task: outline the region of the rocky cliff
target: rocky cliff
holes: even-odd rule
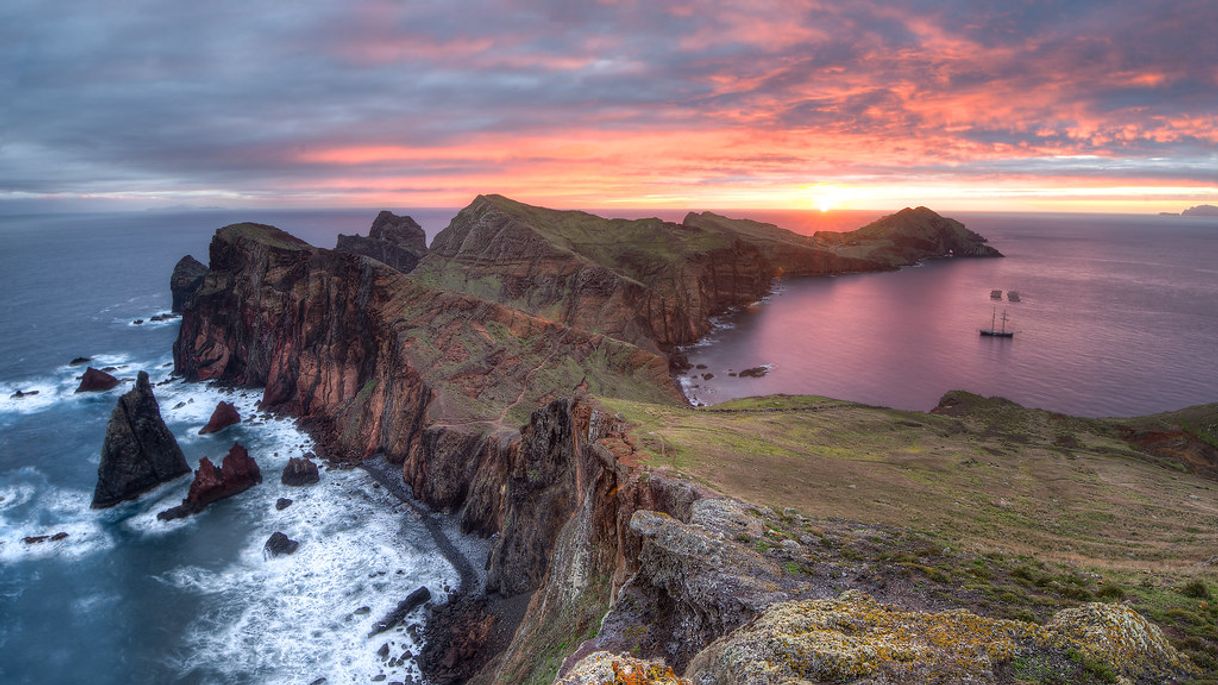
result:
[[[600,332],[649,349],[664,350],[696,340],[710,330],[709,318],[732,306],[753,302],[769,291],[773,271],[756,248],[725,234],[653,219],[614,220],[576,211],[558,211],[525,205],[500,196],[480,196],[458,214],[438,237],[414,276],[427,283],[469,293],[584,330]]]
[[[190,255],[186,255],[179,260],[175,266],[171,276],[170,287],[172,298],[172,311],[180,314],[187,302],[199,288],[207,271],[207,267]]]
[[[907,573],[908,562],[883,556],[912,545],[901,533],[847,523],[826,524],[710,496],[704,489],[645,466],[639,440],[653,439],[590,395],[636,399],[673,409],[681,404],[658,348],[687,338],[658,322],[691,321],[770,279],[763,250],[717,231],[661,222],[615,222],[579,213],[553,213],[491,197],[477,200],[434,242],[433,251],[409,276],[368,257],[314,248],[273,227],[242,223],[219,230],[211,245],[210,270],[186,309],[174,352],[176,369],[188,378],[264,387],[263,406],[300,416],[319,438],[329,458],[355,461],[379,453],[400,464],[403,478],[422,501],[457,514],[465,530],[495,537],[486,568],[486,590],[528,604],[519,623],[487,602],[471,602],[464,611],[435,614],[421,663],[432,682],[547,683],[557,674],[578,677],[584,657],[597,652],[601,672],[606,658],[628,653],[664,664],[639,668],[671,681],[679,674],[701,678],[743,667],[729,659],[740,650],[771,643],[790,617],[829,616],[829,628],[799,628],[799,635],[828,631],[840,621],[869,621],[891,604],[906,612],[942,611],[982,593],[946,595]],[[893,642],[900,657],[856,673],[879,682],[911,660],[958,659],[956,651],[931,652],[920,642],[899,643],[904,624],[971,625],[901,615],[899,623],[878,621],[859,650]],[[1065,651],[1084,643],[1059,642],[1039,653],[1044,663],[1079,682],[1101,682]],[[1139,671],[1152,656],[1131,667],[1102,661],[1113,673],[1141,680],[1188,671],[1186,659]],[[1011,682],[1006,665],[987,654],[968,675],[982,682]],[[616,226],[631,240],[614,244],[601,234]],[[1129,640],[1162,646],[1149,629]],[[866,590],[866,597],[840,594],[850,589]]]
[[[356,235],[339,235],[335,250],[372,257],[404,273],[412,271],[427,251],[425,233],[420,225],[408,216],[399,216],[387,211],[381,211],[375,219],[367,237]]]
[[[448,289],[467,292],[585,330],[597,331],[647,348],[667,351],[696,340],[709,332],[710,318],[735,306],[753,302],[768,292],[775,277],[823,275],[891,269],[929,258],[948,256],[1001,256],[979,235],[924,208],[900,212],[842,238],[801,236],[771,224],[728,218],[707,212],[690,214],[679,224],[653,219],[607,219],[580,211],[558,211],[528,205],[495,195],[478,196],[436,238],[429,253],[413,275],[421,281]]]

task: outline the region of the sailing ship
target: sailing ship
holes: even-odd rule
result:
[[[996,290],[991,290],[990,298],[996,300],[1001,300],[1003,291],[999,289],[994,289]]]
[[[1008,291],[1007,297],[1010,302],[1017,303],[1021,302],[1021,297],[1019,291]]]
[[[984,328],[980,329],[980,335],[990,337],[1013,338],[1015,331],[1007,331],[1006,324],[1009,319],[1005,310],[1001,320],[1002,324],[1001,328],[998,328],[997,324],[996,307],[992,319],[991,327],[987,329]]]

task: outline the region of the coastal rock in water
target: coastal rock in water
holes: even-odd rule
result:
[[[241,418],[239,413],[234,405],[224,401],[220,401],[211,416],[208,422],[199,432],[199,434],[209,434],[217,432],[229,426],[234,425],[240,422]]]
[[[190,255],[186,255],[179,260],[175,266],[170,279],[170,286],[172,298],[172,311],[178,313],[183,311],[188,301],[201,287],[208,271],[207,267]]]
[[[382,633],[397,626],[415,609],[429,601],[432,596],[428,588],[422,586],[413,591],[388,614],[377,623],[369,634],[369,637]]]
[[[404,273],[412,271],[427,251],[425,233],[420,225],[408,216],[398,216],[388,211],[381,211],[374,221],[367,237],[356,235],[339,235],[337,239],[336,251],[362,255],[376,259]]]
[[[291,539],[285,534],[279,531],[275,531],[268,539],[264,546],[264,553],[270,557],[274,557],[293,554],[299,548],[300,542]]]
[[[93,392],[110,390],[119,384],[119,380],[110,374],[92,367],[88,367],[83,375],[75,392],[77,393],[86,392]]]
[[[68,365],[75,366],[86,364],[90,362],[92,358],[84,356],[73,358]]]
[[[309,485],[319,482],[320,477],[317,465],[306,456],[304,457],[292,457],[282,470],[281,481],[284,485],[295,486],[302,486]]]
[[[147,373],[141,371],[138,375],[135,387],[120,397],[109,421],[102,449],[97,482],[92,502],[94,508],[108,507],[135,497],[151,488],[190,472],[189,466],[175,438],[162,419]]]
[[[293,502],[293,500],[288,498],[278,498],[275,505],[276,510],[281,511],[286,508],[290,506]]]
[[[25,397],[34,396],[38,395],[41,392],[37,390],[23,391],[19,389],[10,395],[10,399],[20,399]]]
[[[218,469],[207,456],[201,460],[187,495],[180,506],[158,513],[158,519],[165,520],[180,518],[200,512],[209,504],[242,492],[263,481],[257,464],[242,445],[234,443]]]
[[[768,367],[762,366],[754,367],[742,370],[738,374],[739,377],[750,377],[757,378],[765,376],[769,371]]]

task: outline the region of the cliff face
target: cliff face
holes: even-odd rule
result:
[[[755,247],[722,234],[653,219],[609,220],[582,212],[551,210],[525,205],[497,196],[481,196],[460,212],[436,238],[429,254],[414,275],[424,282],[477,295],[584,330],[600,332],[649,349],[667,349],[696,340],[710,330],[708,318],[733,306],[755,301],[769,290],[773,270]]]
[[[372,257],[404,273],[412,271],[427,251],[425,233],[420,225],[408,216],[399,216],[387,211],[381,211],[374,221],[367,237],[356,235],[339,235],[335,250]]]
[[[848,256],[837,253],[827,245],[808,236],[800,235],[776,225],[744,219],[733,219],[710,212],[690,212],[681,224],[705,230],[720,232],[740,238],[758,249],[778,276],[819,276],[835,274],[884,270],[891,267],[884,261],[872,259],[867,255]]]

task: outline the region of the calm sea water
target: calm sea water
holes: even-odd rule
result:
[[[131,325],[169,307],[168,276],[177,258],[188,252],[203,260],[214,228],[245,218],[274,223],[317,245],[332,245],[337,232],[365,232],[374,211],[348,212],[262,212],[0,217],[0,596],[0,683],[309,682],[324,675],[331,683],[364,682],[383,672],[393,681],[413,667],[389,669],[375,653],[388,642],[392,657],[417,648],[405,630],[368,640],[369,625],[421,583],[440,595],[456,578],[411,514],[359,471],[327,471],[316,488],[288,489],[277,483],[283,462],[309,448],[309,439],[286,420],[242,424],[216,436],[196,435],[220,397],[237,402],[244,416],[253,413],[257,392],[228,395],[206,385],[175,382],[156,388],[163,412],[191,461],[224,455],[233,439],[244,442],[264,469],[265,483],[183,522],[159,523],[154,514],[182,498],[187,478],[104,513],[88,509],[106,422],[121,391],[74,396],[78,368],[65,365],[82,354],[130,379],[143,368],[158,382],[166,377],[177,323]],[[727,318],[718,333],[691,353],[715,378],[688,380],[698,402],[772,392],[813,393],[911,408],[928,408],[950,387],[1002,394],[1028,404],[1084,414],[1137,414],[1218,399],[1218,226],[1204,221],[1150,217],[967,216],[962,217],[1008,255],[1008,259],[937,262],[893,273],[788,282],[769,300]],[[1018,332],[1014,341],[980,340],[976,329],[990,320],[990,288],[1021,290],[1025,302],[1005,305]],[[748,213],[801,230],[853,228],[876,216],[868,213]],[[292,557],[264,560],[261,545],[277,529],[304,543]],[[454,212],[435,210],[413,213],[433,236]],[[764,379],[732,379],[727,372],[764,364],[774,367]],[[64,531],[69,538],[28,546],[20,538]],[[680,218],[681,212],[614,212],[617,216]],[[281,513],[272,504],[283,495],[297,501]],[[17,389],[40,391],[35,397],[9,398]]]
[[[683,379],[692,401],[711,404],[738,397],[776,393],[807,393],[910,409],[931,409],[946,390],[959,389],[1006,397],[1026,405],[1086,416],[1140,415],[1218,400],[1218,219],[1144,216],[954,214],[1007,255],[1004,259],[939,260],[893,273],[788,280],[771,298],[723,318],[721,328],[689,352],[690,362],[707,366]],[[1014,339],[983,338],[977,329],[989,326],[994,312],[1009,314]],[[770,221],[811,231],[820,219],[807,213],[771,214]],[[1023,302],[991,301],[991,289],[1018,290]],[[762,378],[734,378],[728,373],[765,365],[771,370]]]

